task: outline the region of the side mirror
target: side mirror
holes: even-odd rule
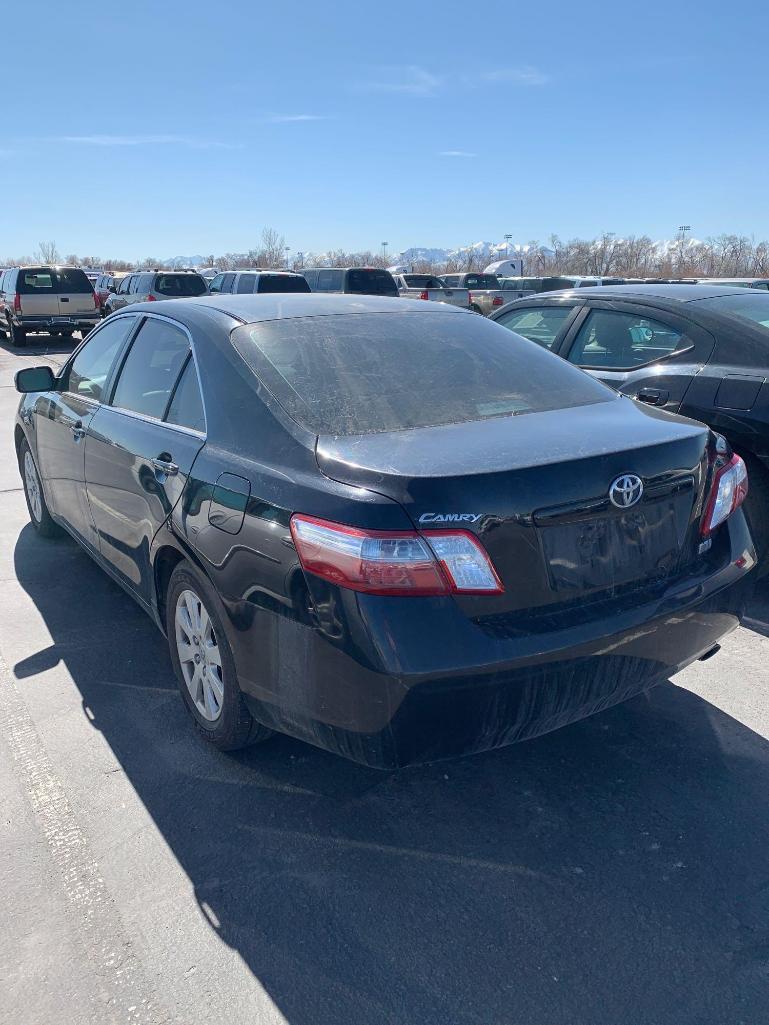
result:
[[[108,290],[109,292],[114,294],[117,292],[117,288],[114,284],[110,284],[109,286],[108,284]]]
[[[46,366],[26,368],[17,371],[14,378],[16,390],[21,393],[37,393],[55,389],[55,377],[50,367]]]

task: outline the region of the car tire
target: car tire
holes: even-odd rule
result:
[[[39,474],[28,443],[24,439],[19,450],[19,465],[22,478],[25,498],[32,525],[39,535],[48,538],[52,538],[61,535],[62,531],[50,515],[45,498]]]
[[[747,467],[749,484],[748,495],[744,504],[744,509],[758,557],[757,578],[761,579],[769,575],[769,470],[757,459],[750,455],[742,455]]]
[[[11,344],[15,347],[22,347],[26,345],[27,337],[26,332],[11,322],[10,327],[10,336]]]
[[[251,717],[238,683],[234,660],[222,623],[219,598],[210,582],[187,562],[183,561],[174,569],[169,582],[166,599],[166,630],[171,658],[183,700],[201,736],[210,744],[222,751],[236,750],[268,739],[273,732]]]

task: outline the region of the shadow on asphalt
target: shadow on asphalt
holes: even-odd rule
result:
[[[63,660],[96,727],[102,732],[193,886],[202,913],[221,939],[237,951],[291,1025],[528,1025],[711,1025],[766,1020],[769,970],[769,747],[763,738],[688,691],[666,683],[622,706],[545,737],[485,755],[382,775],[283,737],[230,757],[206,749],[193,733],[178,696],[164,640],[136,605],[70,541],[45,542],[26,526],[15,548],[16,572],[50,630],[54,644],[14,667],[26,679]],[[767,588],[756,598],[757,619],[766,624]],[[83,631],[83,614],[99,609]]]

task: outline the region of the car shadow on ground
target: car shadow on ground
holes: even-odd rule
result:
[[[686,690],[667,683],[625,705],[545,737],[485,755],[383,775],[283,737],[229,757],[207,749],[192,733],[176,689],[164,640],[139,609],[69,540],[45,543],[27,525],[15,546],[16,574],[46,623],[53,644],[13,667],[25,681],[64,660],[94,726],[102,732],[192,885],[200,908],[222,940],[236,950],[291,1025],[407,1025],[545,1025],[674,1025],[765,1021],[769,984],[769,747],[762,737]],[[88,597],[86,606],[73,601],[73,589]],[[83,630],[86,609],[99,609]]]
[[[0,337],[0,351],[11,355],[24,356],[41,356],[62,357],[60,361],[63,362],[77,347],[81,341],[81,336],[77,334],[70,338],[65,338],[43,334],[31,334],[27,336],[25,344],[21,346],[13,346],[6,331],[4,337]]]

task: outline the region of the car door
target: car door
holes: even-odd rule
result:
[[[120,309],[128,304],[129,300],[129,289],[135,275],[126,275],[120,280],[117,291],[112,296],[110,300],[110,305],[113,311]]]
[[[51,512],[90,548],[99,550],[85,489],[84,468],[85,438],[100,407],[107,386],[123,346],[136,322],[136,316],[125,315],[110,319],[89,335],[87,341],[78,348],[58,379],[56,390],[40,396],[35,403],[33,421],[38,468]]]
[[[589,300],[585,317],[573,326],[560,348],[561,355],[623,393],[648,403],[674,412],[678,411],[691,382],[707,362],[715,345],[714,336],[689,319],[652,305],[627,301]]]
[[[193,462],[206,437],[202,410],[194,424],[172,422],[181,389],[199,388],[189,333],[182,325],[165,317],[149,315],[144,318],[116,372],[109,403],[102,407],[88,434],[85,457],[86,487],[101,554],[119,578],[147,605],[152,603],[153,580],[149,557],[151,542],[182,494]]]

